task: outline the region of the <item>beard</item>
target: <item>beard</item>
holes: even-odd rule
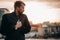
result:
[[[22,11],[18,11],[19,16],[20,15],[24,13]]]

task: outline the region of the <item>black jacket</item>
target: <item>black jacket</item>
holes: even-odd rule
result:
[[[11,12],[13,13],[3,15],[1,25],[1,34],[5,35],[6,36],[5,40],[25,40],[25,35],[23,35],[27,33],[30,32],[31,27],[29,23],[26,15],[25,14],[21,14],[17,17],[15,12]],[[22,27],[16,30],[15,31],[15,26],[18,20],[19,19],[22,23]]]

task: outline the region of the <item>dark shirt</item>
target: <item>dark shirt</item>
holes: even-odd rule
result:
[[[17,17],[15,12],[11,12],[13,13],[3,15],[1,25],[1,34],[5,35],[6,36],[5,40],[25,40],[25,35],[23,35],[27,33],[30,32],[31,27],[28,20],[26,15],[25,14],[21,14],[18,16]],[[15,31],[15,26],[18,20],[20,20],[22,23],[22,27],[16,30]]]

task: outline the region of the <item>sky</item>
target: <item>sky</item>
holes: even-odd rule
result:
[[[60,22],[60,8],[56,6],[57,4],[56,5],[54,4],[55,2],[54,3],[52,2],[51,4],[50,2],[38,2],[38,1],[25,1],[26,6],[25,6],[25,10],[24,13],[27,15],[29,21],[32,21],[35,25],[36,23],[41,23],[45,21],[49,21],[49,22]],[[12,12],[14,8],[13,7],[14,6],[14,2],[7,2],[7,1],[4,1],[2,2],[0,1],[0,8],[8,8],[10,10],[10,12]],[[57,2],[56,2],[57,3]]]
[[[57,20],[60,20],[60,9],[51,7],[46,4],[48,3],[38,2],[26,2],[27,6],[26,4],[26,10],[25,8],[26,11],[25,12],[27,15],[30,21],[33,21],[33,23],[37,23],[46,21],[55,22],[60,22]]]

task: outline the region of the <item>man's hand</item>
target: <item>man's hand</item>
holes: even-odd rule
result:
[[[17,29],[21,27],[22,25],[21,21],[18,20],[15,26],[16,28],[14,29]]]

